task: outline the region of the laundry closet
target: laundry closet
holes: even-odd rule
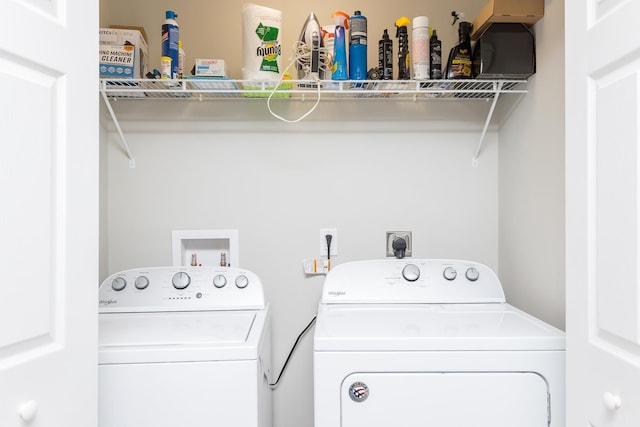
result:
[[[305,275],[302,259],[321,258],[317,229],[336,228],[340,240],[332,264],[385,257],[385,233],[390,230],[411,230],[414,257],[470,259],[487,264],[499,274],[508,302],[559,328],[565,328],[564,195],[564,2],[547,0],[544,16],[535,26],[537,71],[524,85],[525,93],[501,93],[493,111],[491,99],[413,99],[409,97],[331,97],[322,94],[316,109],[298,123],[285,123],[270,114],[266,99],[123,99],[110,101],[116,122],[101,99],[100,155],[101,240],[100,279],[129,268],[170,265],[172,230],[238,229],[240,265],[259,274],[272,312],[272,370],[279,372],[297,335],[316,313],[324,275]],[[224,58],[231,79],[242,79],[242,2],[193,2],[101,0],[100,27],[116,25],[145,27],[149,49],[149,68],[160,68],[160,33],[166,10],[176,10],[188,71],[196,58]],[[471,19],[486,5],[486,0],[378,2],[331,1],[311,6],[302,2],[274,0],[254,3],[282,10],[282,56],[285,66],[307,15],[315,13],[321,24],[329,24],[334,10],[359,11],[369,19],[369,68],[377,64],[377,45],[387,28],[397,53],[394,22],[398,17],[426,15],[442,41],[443,63],[457,39],[457,25],[452,25],[451,10],[459,10]],[[313,427],[312,338],[307,336],[295,351],[273,397],[273,423],[279,427]],[[272,107],[280,114],[293,119],[312,109],[318,95],[312,88],[305,96],[273,100]]]

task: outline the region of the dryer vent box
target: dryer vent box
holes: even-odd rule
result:
[[[223,258],[227,266],[239,267],[239,251],[238,230],[172,230],[172,262],[174,266],[190,266],[194,264],[198,266],[220,266]]]

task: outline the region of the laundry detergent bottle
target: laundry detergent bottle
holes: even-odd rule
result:
[[[345,33],[349,26],[349,16],[344,12],[338,11],[333,13],[331,17],[334,21],[335,26],[334,41],[334,50],[332,68],[332,80],[348,80],[349,78],[347,65],[346,44],[346,37]]]
[[[171,78],[174,79],[178,77],[179,71],[179,27],[177,21],[174,19],[178,16],[173,10],[167,10],[165,14],[166,18],[162,26],[162,57],[171,57]]]

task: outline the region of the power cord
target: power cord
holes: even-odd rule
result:
[[[318,76],[309,72],[311,68],[312,49],[309,45],[298,40],[294,45],[294,55],[289,59],[289,63],[281,75],[280,79],[270,93],[267,102],[269,112],[275,117],[287,123],[295,123],[301,121],[314,111],[319,104],[321,96],[321,81]],[[317,98],[311,109],[296,119],[288,119],[281,116],[274,112],[271,107],[271,101],[273,96],[284,80],[285,75],[294,64],[299,64],[306,73],[312,77],[317,90]],[[325,72],[331,72],[327,65],[330,58],[325,48],[319,48],[319,54],[320,58],[319,65],[319,69]]]
[[[312,318],[312,319],[306,327],[302,331],[298,336],[290,351],[278,376],[275,382],[269,385],[272,390],[276,388],[284,372],[293,353],[299,342],[311,328],[315,324],[317,317],[317,315]]]

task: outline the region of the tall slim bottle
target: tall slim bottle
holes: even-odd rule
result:
[[[174,19],[178,16],[173,10],[167,10],[165,14],[166,18],[162,26],[162,56],[171,57],[171,78],[174,79],[178,77],[179,57],[179,27],[177,21]]]
[[[353,16],[349,18],[350,33],[349,42],[349,78],[352,80],[367,80],[367,21],[366,17],[362,15],[360,11],[355,11]]]

